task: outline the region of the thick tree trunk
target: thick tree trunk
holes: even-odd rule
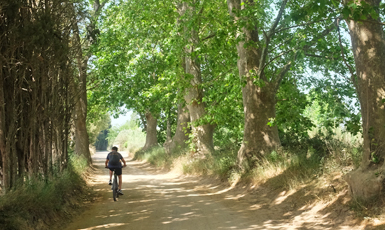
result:
[[[202,83],[200,63],[194,58],[191,55],[194,51],[195,46],[198,45],[199,41],[198,31],[191,29],[191,30],[186,27],[184,33],[189,37],[190,45],[189,47],[185,47],[186,56],[184,57],[183,64],[186,75],[192,76],[190,83],[190,87],[186,89],[184,97],[190,114],[193,138],[192,142],[196,153],[204,155],[209,154],[214,151],[213,140],[213,136],[215,125],[207,124],[199,125],[198,121],[206,115],[206,104],[202,101],[203,97],[203,91],[201,88]],[[178,6],[178,11],[181,16],[186,14],[193,15],[195,14],[196,9],[184,2]]]
[[[143,150],[147,150],[158,145],[157,134],[157,119],[150,113],[152,112],[148,112],[145,114],[146,120],[146,124],[147,122],[146,129],[146,141],[145,146],[141,149]]]
[[[255,162],[262,156],[269,153],[280,145],[277,126],[268,126],[269,119],[275,119],[275,108],[276,102],[275,97],[279,84],[279,80],[271,82],[262,79],[262,76],[256,76],[251,73],[261,72],[259,69],[262,53],[261,48],[256,48],[249,45],[246,49],[245,44],[251,42],[255,44],[259,43],[258,31],[257,28],[252,29],[243,27],[241,32],[236,35],[238,37],[242,35],[246,39],[237,43],[237,50],[239,58],[237,64],[241,81],[246,82],[245,86],[242,89],[245,121],[243,142],[238,154],[238,161],[239,165],[243,170],[246,164],[248,168],[253,167]],[[242,10],[245,6],[241,4],[241,0],[227,0],[230,15],[237,21],[239,20],[232,10]]]
[[[176,131],[174,136],[170,142],[166,142],[164,146],[165,148],[167,153],[171,153],[187,147],[186,140],[187,142],[189,138],[188,134],[191,132],[190,131],[188,127],[188,123],[190,122],[190,115],[188,111],[187,107],[183,107],[180,103],[178,106],[178,111],[177,124]]]
[[[362,162],[359,169],[353,172],[348,174],[345,178],[350,187],[350,191],[352,196],[363,199],[367,199],[379,195],[384,192],[385,187],[385,167],[384,163],[385,153],[385,108],[383,100],[385,97],[385,70],[384,66],[385,54],[385,35],[381,24],[376,20],[369,18],[367,20],[358,22],[351,20],[347,20],[351,38],[356,67],[356,71],[357,77],[353,76],[361,107],[364,144],[364,149]],[[358,3],[365,2],[370,5],[378,7],[381,0],[367,0],[365,1],[358,1]]]
[[[269,86],[259,87],[255,85],[248,78],[246,86],[242,89],[244,109],[244,133],[242,146],[238,152],[238,159],[239,163],[247,163],[250,167],[254,167],[254,161],[259,159],[266,154],[270,154],[275,149],[280,146],[280,139],[279,139],[277,126],[269,126],[268,123],[271,118],[275,118],[275,106],[276,102],[275,97],[276,92],[274,87]]]
[[[190,114],[192,131],[193,137],[193,141],[194,147],[197,153],[205,155],[212,153],[214,149],[213,142],[213,135],[215,127],[214,125],[208,124],[198,125],[197,122],[206,115],[206,104],[202,101],[203,97],[203,92],[199,85],[203,83],[202,82],[200,70],[200,65],[195,62],[191,57],[186,57],[186,73],[193,75],[193,79],[191,81],[191,87],[187,89],[184,97]],[[189,50],[192,52],[192,49]]]

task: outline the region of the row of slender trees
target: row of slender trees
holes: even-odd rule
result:
[[[25,183],[30,179],[42,178],[47,181],[64,170],[69,162],[69,149],[73,142],[77,153],[90,159],[89,153],[88,138],[85,125],[86,113],[86,98],[84,70],[81,35],[78,25],[82,19],[81,10],[81,4],[66,0],[57,1],[45,0],[17,0],[13,1],[0,1],[0,151],[0,174],[1,188],[5,191]]]

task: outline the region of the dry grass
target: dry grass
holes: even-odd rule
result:
[[[235,183],[241,180],[256,185],[266,183],[275,188],[294,189],[321,177],[338,173],[342,175],[358,167],[361,157],[362,136],[358,135],[354,136],[337,128],[329,135],[325,129],[310,131],[309,135],[312,141],[306,149],[280,149],[271,153],[257,163],[253,169],[242,175],[237,169],[237,152],[233,150],[223,151],[224,150],[214,152],[211,156],[202,157],[198,157],[186,150],[181,152],[168,155],[164,152],[163,148],[154,148],[146,152],[137,152],[135,155],[137,159],[145,160],[155,166],[172,170],[182,174],[215,176],[227,181],[231,184]]]
[[[308,204],[330,204],[331,209],[344,205],[344,210],[352,209],[358,218],[374,218],[385,213],[385,200],[365,202],[349,199],[347,183],[342,179],[345,174],[358,167],[361,159],[362,145],[362,138],[359,134],[355,136],[337,129],[332,134],[325,133],[321,138],[318,130],[314,130],[310,133],[310,137],[315,139],[307,149],[280,149],[269,154],[247,173],[241,174],[237,169],[237,154],[234,150],[214,152],[211,156],[199,157],[186,150],[172,155],[167,155],[162,148],[156,148],[144,153],[137,154],[137,159],[146,160],[153,165],[171,170],[172,173],[214,177],[233,186],[239,182],[240,188],[246,184],[250,187],[256,188],[261,187],[267,187],[276,191],[286,191],[290,193],[302,194],[306,190]]]

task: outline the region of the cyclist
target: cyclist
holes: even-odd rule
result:
[[[105,163],[105,167],[110,169],[109,176],[110,174],[109,185],[112,185],[112,175],[114,170],[116,171],[114,172],[118,175],[119,181],[119,187],[118,192],[120,195],[124,195],[123,194],[121,190],[122,182],[122,168],[125,167],[126,167],[126,162],[122,156],[118,151],[118,149],[115,145],[107,156]],[[124,163],[123,167],[121,163],[122,162]]]

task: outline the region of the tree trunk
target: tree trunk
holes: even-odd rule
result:
[[[83,155],[88,161],[88,163],[91,163],[91,158],[89,148],[89,139],[86,126],[86,114],[84,114],[84,109],[86,112],[86,103],[84,99],[79,99],[79,100],[75,105],[75,109],[74,109],[76,116],[74,121],[75,123],[75,152],[80,155]]]
[[[167,123],[166,138],[166,142],[167,142],[171,141],[172,137],[171,130],[171,126],[170,119],[171,118],[167,117]]]
[[[185,48],[186,56],[185,56],[182,64],[186,74],[192,76],[190,83],[190,87],[186,89],[184,97],[190,114],[193,138],[192,142],[196,153],[204,155],[209,154],[214,151],[213,140],[213,136],[215,125],[207,124],[202,125],[197,122],[206,115],[206,104],[202,101],[203,97],[203,91],[201,88],[202,83],[200,63],[191,55],[194,51],[195,46],[199,44],[199,40],[198,31],[193,29],[189,30],[186,26],[184,31],[190,42],[190,46]],[[185,2],[178,5],[178,11],[181,16],[187,14],[191,15],[195,14],[196,9],[192,6],[190,6]]]
[[[10,164],[9,160],[10,158],[9,153],[6,148],[6,141],[5,120],[5,103],[4,98],[5,94],[4,93],[4,78],[2,74],[0,77],[0,152],[2,160],[2,186],[5,190],[9,189],[11,184],[10,179]],[[0,64],[2,64],[1,60]]]
[[[238,37],[243,35],[245,39],[237,44],[237,50],[239,58],[237,64],[241,81],[246,83],[242,90],[244,110],[244,133],[242,146],[238,152],[238,164],[242,169],[254,167],[255,161],[264,155],[269,153],[280,145],[277,126],[268,126],[269,119],[275,119],[275,107],[276,103],[275,96],[280,82],[279,80],[270,82],[262,79],[262,76],[258,76],[251,74],[261,72],[259,69],[262,53],[261,48],[256,48],[248,44],[248,48],[244,47],[246,43],[250,43],[256,44],[260,43],[257,28],[245,27],[236,35]],[[241,0],[227,0],[230,15],[237,21],[239,20],[232,10],[240,10],[244,9],[245,5],[241,5]]]
[[[182,107],[181,103],[178,106],[178,111],[177,124],[176,131],[174,136],[170,142],[166,142],[164,146],[167,153],[171,153],[187,147],[186,140],[187,142],[189,138],[188,134],[191,132],[190,131],[188,127],[188,123],[190,122],[190,115],[188,111],[187,107]]]
[[[142,150],[147,150],[153,147],[158,145],[157,134],[157,119],[150,113],[152,112],[148,112],[145,114],[146,120],[146,124],[147,122],[146,129],[146,141],[145,145]]]
[[[360,198],[365,200],[383,193],[385,188],[385,167],[384,163],[385,153],[385,109],[383,100],[385,97],[385,70],[384,66],[385,54],[385,37],[382,25],[377,22],[380,22],[369,17],[368,20],[360,21],[347,20],[348,25],[351,38],[356,67],[356,72],[357,76],[352,76],[354,81],[361,107],[364,144],[364,149],[362,162],[359,169],[353,172],[348,174],[345,178],[349,185],[351,194],[354,197]],[[375,7],[379,7],[380,0],[367,0],[365,1],[356,1],[359,3],[364,2]]]
[[[79,78],[73,87],[76,96],[75,99],[75,110],[74,108],[75,116],[74,120],[75,124],[75,152],[80,155],[83,155],[87,160],[90,165],[92,162],[91,155],[89,149],[89,138],[86,125],[87,113],[87,91],[86,87],[87,83],[87,69],[89,57],[87,56],[83,56],[81,41],[78,28],[77,23],[73,23],[75,43],[77,44],[77,60],[79,75],[78,73]]]
[[[275,106],[276,102],[275,98],[276,92],[274,87],[269,86],[259,87],[254,85],[252,81],[248,78],[246,86],[242,89],[244,109],[244,131],[243,142],[239,151],[238,152],[238,160],[240,164],[247,163],[249,167],[255,166],[255,161],[267,154],[269,154],[280,145],[280,139],[279,139],[277,126],[269,126],[268,123],[271,118],[275,118]]]
[[[199,125],[197,122],[206,115],[206,104],[202,101],[203,97],[203,93],[201,87],[202,82],[200,70],[200,65],[190,57],[186,57],[186,73],[193,75],[193,79],[191,81],[191,87],[187,89],[184,97],[190,114],[192,130],[193,138],[193,144],[195,149],[197,153],[205,155],[210,154],[214,151],[213,140],[213,135],[215,126],[210,124],[203,124]],[[193,48],[191,48],[189,53],[193,52]]]

